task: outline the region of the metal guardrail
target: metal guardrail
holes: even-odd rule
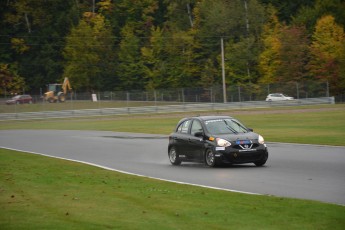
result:
[[[321,98],[315,98],[301,99],[289,101],[276,101],[272,102],[260,101],[246,101],[242,102],[220,103],[209,103],[187,104],[174,105],[156,106],[131,107],[111,108],[90,109],[78,110],[47,111],[37,112],[8,113],[0,113],[0,121],[13,120],[47,119],[54,118],[72,118],[77,117],[100,116],[118,115],[139,114],[169,113],[182,112],[209,111],[224,110],[248,108],[268,108],[273,107],[296,106],[308,105],[327,104],[334,104],[335,100],[334,97],[323,97]]]

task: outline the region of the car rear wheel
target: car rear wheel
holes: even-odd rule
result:
[[[175,165],[179,165],[181,164],[181,160],[179,159],[175,148],[173,147],[171,147],[168,154],[169,154],[169,159],[171,163],[171,164]]]
[[[205,162],[207,166],[211,167],[215,167],[216,165],[216,160],[214,152],[210,149],[207,149],[205,153]]]

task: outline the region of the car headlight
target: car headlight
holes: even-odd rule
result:
[[[260,144],[264,144],[264,138],[260,135],[259,134],[258,141]]]
[[[231,146],[231,143],[228,141],[220,138],[216,138],[216,142],[218,146],[223,147],[227,147]]]

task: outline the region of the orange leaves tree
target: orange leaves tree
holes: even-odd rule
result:
[[[334,17],[330,15],[326,15],[319,19],[316,24],[314,32],[312,36],[312,42],[310,48],[310,61],[308,67],[311,75],[316,79],[321,79],[329,82],[331,92],[336,93],[341,93],[345,88],[345,59],[345,38],[344,29],[340,26],[335,23]]]

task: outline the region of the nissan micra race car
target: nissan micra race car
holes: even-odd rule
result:
[[[268,158],[268,152],[267,147],[262,136],[253,132],[253,130],[244,126],[241,122],[232,117],[226,116],[202,116],[196,117],[185,118],[179,121],[174,132],[169,135],[168,156],[172,165],[179,165],[183,162],[202,162],[211,168],[220,164],[236,164],[253,163],[257,166],[263,166],[266,162]]]

